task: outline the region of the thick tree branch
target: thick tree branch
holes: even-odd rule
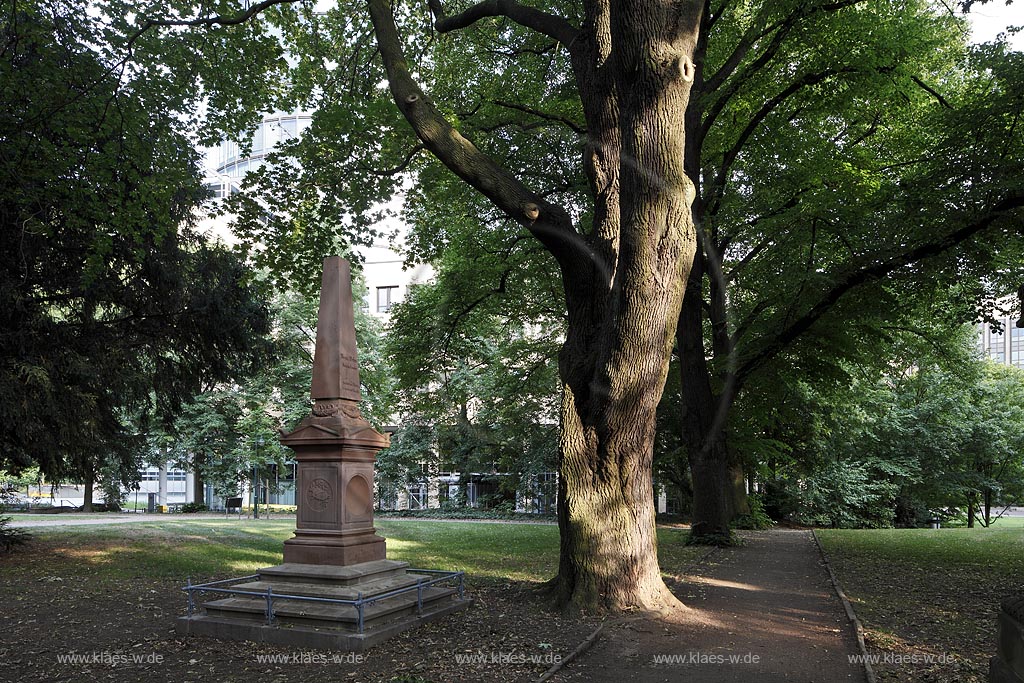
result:
[[[568,213],[561,207],[550,203],[523,183],[509,171],[482,152],[449,123],[412,77],[401,43],[389,0],[367,0],[381,57],[386,70],[390,89],[397,106],[427,149],[455,174],[490,200],[493,204],[531,232],[559,262],[566,276],[582,276],[581,268],[590,269],[595,255],[574,228]]]
[[[548,36],[570,48],[578,34],[578,30],[562,17],[520,4],[514,0],[485,0],[450,18],[445,14],[441,0],[428,0],[428,4],[435,19],[434,26],[438,32],[445,33],[465,28],[484,18],[500,16],[506,17],[514,22]]]
[[[1024,195],[1016,194],[1010,196],[994,205],[990,211],[961,227],[934,240],[928,241],[908,250],[882,258],[877,254],[873,255],[872,262],[855,264],[832,276],[833,285],[803,314],[769,337],[763,346],[745,357],[737,369],[736,376],[742,382],[787,347],[823,316],[833,309],[843,296],[858,287],[885,277],[898,269],[944,253],[965,242],[988,228],[999,219],[1024,206]]]

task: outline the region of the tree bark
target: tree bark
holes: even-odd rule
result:
[[[703,321],[700,296],[702,273],[698,262],[690,272],[688,292],[684,300],[676,331],[682,386],[681,438],[687,452],[693,485],[693,507],[691,519],[691,536],[698,541],[719,542],[728,537],[730,532],[729,525],[736,513],[733,480],[733,474],[729,468],[730,459],[726,435],[721,423],[724,417],[719,411],[727,408],[714,393],[704,350]]]
[[[735,449],[728,447],[729,456],[728,469],[731,504],[734,517],[751,513],[748,496],[746,475],[738,454]]]
[[[687,451],[693,487],[693,508],[691,518],[691,538],[699,542],[718,543],[729,537],[731,520],[740,512],[749,510],[743,485],[743,472],[738,460],[731,456],[724,424],[735,393],[735,387],[727,380],[717,382],[722,388],[716,393],[705,344],[705,304],[708,310],[711,326],[711,352],[716,359],[726,358],[731,352],[724,284],[714,280],[720,269],[715,263],[713,236],[704,233],[688,275],[687,291],[677,324],[676,336],[679,352],[682,390],[681,439]],[[706,8],[701,19],[701,29],[695,46],[693,92],[685,114],[686,127],[689,133],[684,154],[685,171],[695,182],[695,198],[691,207],[694,225],[698,228],[704,224],[706,216],[705,190],[700,184],[703,150],[703,133],[705,114],[701,97],[708,88],[704,70],[710,26],[710,17]],[[706,303],[704,297],[704,279],[710,275],[710,301]]]
[[[193,457],[193,469],[192,473],[193,481],[193,504],[206,505],[205,486],[205,482],[203,478],[203,468],[205,465],[205,455],[196,452]]]
[[[95,482],[95,478],[92,467],[88,467],[85,472],[83,479],[83,512],[93,512],[93,498]]]
[[[368,0],[379,48],[396,104],[428,150],[460,177],[533,234],[556,259],[561,269],[568,316],[566,339],[558,359],[563,386],[558,514],[561,539],[559,574],[550,584],[561,606],[591,611],[664,610],[680,606],[659,575],[654,517],[652,468],[656,409],[665,384],[679,312],[696,245],[691,209],[695,189],[683,166],[686,132],[684,118],[693,75],[693,55],[704,2],[695,0],[668,4],[619,0],[587,0],[582,27],[576,29],[560,18],[510,2],[483,2],[454,17],[445,16],[440,0],[429,0],[440,32],[463,29],[485,16],[501,16],[557,39],[570,53],[589,134],[581,164],[593,191],[592,224],[578,231],[565,209],[551,204],[465,138],[444,118],[412,78],[388,1]]]
[[[606,0],[584,2],[584,25],[577,30],[559,17],[511,2],[482,2],[453,17],[444,15],[440,0],[430,0],[436,29],[442,33],[467,28],[484,16],[500,16],[556,39],[569,51],[587,122],[588,137],[582,166],[590,183],[593,199],[592,224],[579,231],[563,208],[551,204],[463,137],[440,113],[412,77],[387,0],[368,0],[378,44],[396,105],[432,154],[535,236],[557,260],[562,272],[568,318],[566,339],[558,358],[563,388],[560,443],[558,520],[561,540],[558,575],[551,585],[561,605],[591,610],[664,609],[679,606],[659,575],[651,489],[656,407],[665,385],[678,315],[696,242],[690,209],[695,190],[683,167],[686,106],[693,74],[692,58],[703,3],[693,0],[672,5]]]

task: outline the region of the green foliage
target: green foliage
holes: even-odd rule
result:
[[[732,528],[736,529],[759,530],[767,529],[774,526],[774,521],[768,514],[765,509],[761,496],[755,495],[751,495],[748,499],[750,508],[750,512],[736,517],[731,524]]]
[[[892,525],[894,512],[893,501],[899,485],[891,479],[882,476],[884,463],[845,462],[833,462],[819,468],[801,483],[799,520],[812,525],[836,528],[871,527],[886,527]]]
[[[179,512],[184,513],[193,513],[204,512],[208,510],[208,507],[204,504],[192,502],[189,502],[179,507]]]
[[[554,515],[550,514],[524,513],[516,512],[514,507],[503,506],[487,509],[452,506],[443,506],[437,509],[413,510],[383,510],[375,512],[375,516],[385,518],[455,519],[490,520],[506,520],[535,522],[539,519],[554,520]]]
[[[479,243],[492,239],[479,235],[463,253],[451,253],[436,264],[436,282],[416,287],[406,301],[394,307],[385,349],[395,373],[399,409],[405,416],[406,426],[395,435],[392,447],[378,456],[385,477],[394,481],[419,480],[422,466],[432,473],[445,464],[447,470],[465,473],[511,473],[498,481],[504,492],[531,492],[535,475],[555,470],[558,381],[555,358],[561,324],[538,313],[539,302],[534,286],[551,284],[550,275],[512,253],[494,256]],[[487,292],[485,274],[466,279],[469,267],[493,272],[507,269],[516,271],[500,276],[508,290]]]
[[[268,329],[265,306],[237,255],[207,243],[188,225],[205,194],[198,171],[199,156],[181,129],[169,93],[164,96],[152,89],[157,85],[134,69],[116,69],[109,60],[109,31],[98,16],[73,3],[40,1],[18,4],[5,14],[0,63],[0,125],[5,153],[0,158],[0,222],[0,328],[0,467],[17,470],[35,464],[53,481],[97,478],[112,492],[132,477],[144,448],[142,435],[154,416],[168,422],[204,383],[225,379],[254,365],[262,355],[261,339]]]
[[[17,546],[27,543],[31,536],[23,529],[11,526],[11,517],[0,517],[0,554],[9,552]]]
[[[847,387],[796,385],[790,408],[806,417],[776,433],[789,449],[767,461],[765,502],[768,513],[776,519],[789,515],[810,524],[837,527],[913,526],[923,524],[934,514],[952,518],[970,506],[984,525],[1005,505],[1021,499],[1024,485],[1024,459],[1021,440],[1023,400],[1021,370],[975,359],[973,325],[952,333],[935,347],[927,336],[897,343],[885,364],[851,366]]]

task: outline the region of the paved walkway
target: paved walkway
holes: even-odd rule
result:
[[[557,674],[557,681],[594,681],[600,683],[648,683],[667,681],[693,683],[865,683],[862,664],[851,665],[848,656],[858,654],[856,641],[842,605],[835,594],[814,539],[809,531],[774,530],[745,533],[746,545],[716,551],[707,562],[695,568],[693,575],[682,577],[674,591],[691,610],[679,623],[645,620],[624,621],[607,627],[591,650]]]
[[[92,516],[88,512],[81,515],[75,513],[33,514],[31,519],[22,514],[12,519],[11,526],[31,528],[39,527],[75,526],[116,524],[169,521],[190,521],[198,519],[225,519],[224,515],[166,514],[149,514],[143,513],[121,514],[114,513]],[[237,519],[237,514],[230,517]]]

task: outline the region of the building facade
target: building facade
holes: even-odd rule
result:
[[[985,356],[998,363],[1024,368],[1024,327],[1017,327],[1019,318],[1011,315],[1007,315],[998,319],[1001,329],[993,329],[991,325],[984,323],[978,325],[978,340],[979,348]]]

